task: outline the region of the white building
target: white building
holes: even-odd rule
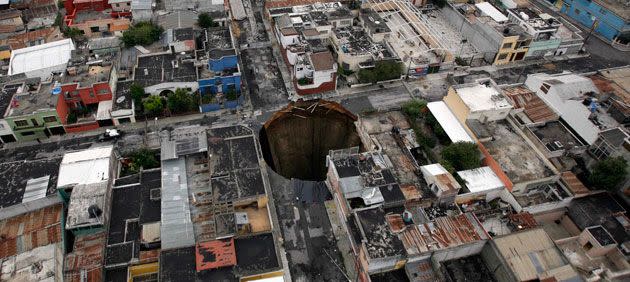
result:
[[[501,193],[505,188],[504,184],[490,167],[487,166],[479,168],[461,171],[457,171],[457,175],[464,181],[464,188],[467,192],[460,196],[467,198],[481,196],[485,196],[485,200],[489,201],[499,197]]]
[[[29,78],[39,77],[45,80],[50,77],[53,73],[60,73],[65,71],[67,64],[71,57],[71,52],[75,47],[71,39],[66,39],[40,45],[14,50],[11,54],[9,66],[8,75],[12,75],[24,73]]]
[[[593,113],[589,106],[583,105],[583,100],[590,94],[598,93],[598,89],[590,79],[576,74],[564,74],[552,75],[541,73],[529,75],[525,83],[528,88],[533,91],[548,105],[559,115],[561,119],[565,122],[587,143],[591,145],[596,141],[600,129],[590,118]]]

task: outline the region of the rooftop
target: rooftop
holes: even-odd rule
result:
[[[311,64],[312,64],[315,71],[323,71],[330,70],[334,69],[334,67],[336,63],[332,55],[329,51],[324,51],[326,52],[311,53],[310,52],[309,57]]]
[[[503,89],[503,93],[510,101],[515,109],[522,109],[528,118],[534,123],[550,121],[558,119],[558,115],[541,99],[532,91],[523,86],[517,86],[515,87],[510,87]]]
[[[512,107],[507,100],[493,84],[489,81],[484,83],[476,83],[453,86],[456,92],[466,105],[467,105],[471,112],[492,110],[511,109]]]
[[[568,207],[568,215],[580,230],[593,226],[601,225],[612,235],[613,239],[620,244],[630,239],[630,236],[626,230],[622,222],[628,221],[625,215],[625,210],[622,206],[618,204],[616,200],[607,193],[597,193],[572,200]]]
[[[371,9],[365,9],[361,10],[360,17],[362,22],[374,33],[386,33],[391,31],[389,27],[387,26],[386,21],[382,19],[380,15]]]
[[[553,271],[567,265],[562,254],[556,247],[552,240],[542,228],[535,228],[522,231],[499,237],[494,238],[493,242],[496,249],[505,261],[505,267],[509,268],[516,277],[517,281],[526,281],[546,278],[552,275]],[[557,277],[558,282],[565,279],[579,279],[579,275],[571,268],[566,277]]]
[[[489,239],[483,228],[473,214],[468,213],[458,215],[438,217],[427,223],[415,225],[410,225],[402,232],[400,236],[408,255],[415,255],[459,246],[481,240],[485,240]]]
[[[213,28],[206,30],[206,36],[204,44],[205,51],[208,58],[213,59],[219,59],[226,56],[232,56],[237,55],[233,45],[232,36],[231,32],[229,28]]]
[[[161,243],[162,249],[172,249],[192,246],[196,243],[190,213],[188,195],[188,187],[187,183],[185,159],[180,157],[179,159],[168,160],[162,161],[162,177],[161,200]],[[194,266],[194,255],[192,255],[192,263]]]
[[[198,243],[196,247],[196,272],[223,267],[232,266],[236,264],[236,255],[234,243],[234,238],[229,239],[215,240],[206,242]]]
[[[481,2],[474,5],[482,12],[482,13],[492,18],[494,21],[499,22],[507,22],[508,18],[489,2]]]
[[[0,208],[6,208],[21,203],[34,200],[47,195],[52,195],[55,193],[58,174],[61,158],[45,158],[33,160],[23,160],[0,163],[0,171],[2,171],[2,176],[0,180]],[[29,191],[27,196],[27,186]]]
[[[488,191],[505,188],[503,183],[490,167],[487,166],[469,170],[459,171],[458,170],[457,175],[465,182],[464,186],[469,192],[474,193],[482,193]]]
[[[514,184],[520,183],[551,176],[553,173],[545,164],[538,155],[520,135],[515,132],[510,125],[504,122],[495,122],[487,123],[486,127],[493,137],[493,140],[482,143],[491,155],[501,166],[503,170]]]
[[[113,146],[108,146],[98,147],[85,150],[66,153],[62,160],[59,171],[59,179],[57,183],[57,188],[63,188],[76,185],[100,183],[109,179],[110,175],[110,167],[112,160],[113,150]]]
[[[596,125],[593,116],[603,116],[598,114],[597,105],[595,105],[595,111],[593,111],[593,104],[584,102],[589,96],[598,93],[598,89],[590,79],[576,74],[564,74],[552,75],[541,73],[528,75],[525,85],[534,92],[543,100],[583,139],[590,145],[597,139],[597,135],[600,129],[606,128],[606,124]]]
[[[127,81],[121,81],[117,82],[116,87],[116,91],[113,97],[112,101],[114,101],[112,107],[112,111],[123,110],[128,109],[132,109],[133,102],[132,99],[130,89],[134,82],[134,81],[129,80]]]
[[[8,75],[11,75],[45,69],[55,66],[66,64],[70,59],[71,55],[71,51],[75,49],[74,45],[71,39],[67,39],[57,41],[20,49],[14,50],[11,54],[11,56]]]
[[[373,58],[378,59],[394,58],[394,56],[385,45],[371,41],[363,29],[354,27],[343,27],[339,28],[335,28],[333,32],[336,38],[338,38],[341,51],[345,53],[348,53],[353,56],[371,55]]]
[[[367,255],[371,258],[383,258],[395,256],[401,256],[405,254],[404,250],[404,246],[401,240],[390,229],[385,219],[386,212],[380,207],[373,208],[359,211],[355,213],[359,223],[361,232],[360,233],[365,235],[365,243],[367,250]]]
[[[444,130],[452,142],[458,142],[462,141],[467,142],[474,142],[474,141],[449,108],[443,101],[429,102],[427,106],[440,125]]]
[[[138,57],[138,61],[134,71],[134,80],[141,85],[145,86],[150,86],[166,82],[193,82],[197,81],[197,69],[192,61],[184,61],[175,54],[165,53],[153,54],[141,56]]]
[[[252,130],[243,126],[232,126],[225,128],[213,128],[208,131],[208,141],[209,167],[211,176],[210,183],[214,200],[217,203],[234,201],[238,199],[243,199],[265,194],[259,162],[260,157],[256,145],[256,141]],[[230,137],[225,137],[228,133]]]
[[[515,17],[525,22],[535,30],[537,31],[548,30],[555,30],[562,24],[550,15],[545,13],[540,13],[533,10],[527,7],[520,8],[508,9]]]
[[[111,207],[107,205],[108,203],[106,199],[108,191],[108,182],[105,181],[86,184],[78,184],[73,187],[68,208],[66,224],[66,229],[70,229],[95,226],[102,226],[105,222],[105,216],[100,216],[108,213]]]
[[[548,122],[541,126],[529,127],[529,128],[545,147],[551,152],[559,150],[572,150],[572,149],[585,146],[582,142],[573,135],[563,124],[558,121],[554,121],[552,122]]]
[[[15,117],[25,115],[30,115],[42,111],[54,111],[60,96],[52,95],[52,90],[58,85],[49,81],[41,81],[38,77],[17,82],[6,86],[14,89],[9,91],[14,93],[12,102],[10,102],[6,112],[5,117]]]

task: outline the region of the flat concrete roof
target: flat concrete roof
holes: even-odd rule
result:
[[[71,57],[71,51],[75,49],[74,45],[71,39],[67,39],[39,45],[15,50],[11,54],[9,66],[8,75],[12,75],[22,73],[43,69],[67,63]]]

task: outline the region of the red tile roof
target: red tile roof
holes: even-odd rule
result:
[[[327,51],[325,52],[314,53],[310,54],[310,58],[313,65],[315,71],[333,70],[335,63],[334,59],[332,55],[329,51]]]
[[[61,241],[61,205],[55,205],[0,221],[0,259],[8,257],[28,251],[32,249]]]
[[[196,249],[196,266],[197,272],[204,270],[236,265],[236,255],[234,243],[234,238],[229,239],[219,240],[215,240],[207,242],[198,243]]]
[[[508,218],[513,225],[514,223],[514,226],[519,226],[521,230],[534,228],[538,225],[532,214],[528,212],[522,212],[520,213],[510,214],[509,213]]]
[[[509,98],[516,109],[523,108],[526,115],[535,123],[555,120],[559,119],[556,113],[541,99],[533,92],[526,88],[521,86],[509,88],[504,89],[504,94]]]

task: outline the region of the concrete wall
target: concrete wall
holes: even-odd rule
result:
[[[232,55],[234,56],[228,56],[222,57],[218,59],[209,59],[208,64],[208,68],[213,71],[218,72],[220,72],[229,69],[233,69],[237,68],[238,63],[238,59],[236,55]]]
[[[493,62],[497,52],[503,40],[496,30],[489,26],[478,22],[474,23],[469,22],[462,14],[455,10],[451,6],[447,6],[441,9],[443,15],[455,29],[455,30],[459,32],[480,52],[484,53],[484,59],[488,62]]]
[[[540,58],[540,57],[553,55],[553,53],[559,47],[562,40],[558,38],[548,40],[540,41],[533,41],[530,45],[528,51],[526,55],[527,58]]]

